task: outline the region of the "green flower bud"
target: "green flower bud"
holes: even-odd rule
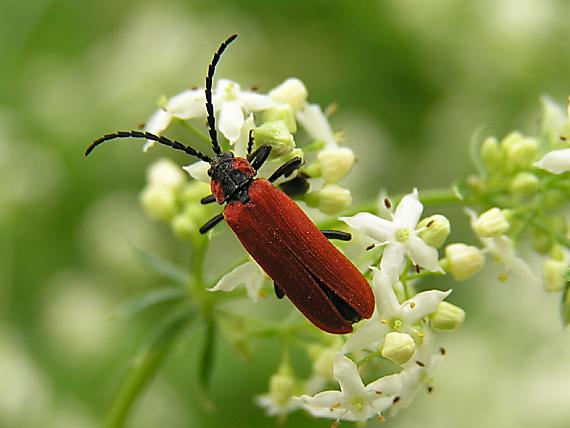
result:
[[[195,180],[192,180],[186,184],[180,193],[179,198],[182,204],[187,205],[197,204],[204,197],[211,193],[209,184]]]
[[[566,274],[568,270],[568,263],[565,261],[556,260],[552,259],[548,259],[544,264],[543,269],[543,285],[546,291],[551,292],[559,292],[563,290],[567,282],[566,278]]]
[[[288,366],[282,365],[276,374],[272,375],[270,379],[269,393],[274,403],[278,405],[286,405],[296,393],[296,382],[292,372]]]
[[[151,186],[164,187],[170,190],[179,190],[186,182],[186,176],[180,167],[172,161],[168,159],[159,159],[150,166],[147,171],[147,181]]]
[[[412,337],[405,333],[391,332],[385,335],[385,339],[381,353],[383,357],[399,365],[403,364],[409,360],[416,350],[416,346]]]
[[[527,195],[535,193],[539,189],[540,185],[539,180],[537,176],[529,172],[518,172],[511,181],[509,187],[511,192],[516,194]]]
[[[503,159],[503,155],[500,150],[496,137],[487,137],[483,142],[481,146],[480,152],[481,158],[489,169],[495,168],[502,163]]]
[[[549,235],[546,234],[541,231],[537,230],[533,230],[531,236],[531,240],[534,250],[541,254],[546,254],[551,248],[552,244],[552,240]]]
[[[450,234],[450,222],[445,216],[437,214],[423,219],[417,226],[417,229],[423,229],[419,234],[420,238],[429,245],[435,248],[440,248]]]
[[[462,281],[469,278],[481,270],[484,265],[485,259],[483,253],[479,248],[459,243],[447,245],[445,250],[446,258],[445,264],[448,270],[456,281]]]
[[[291,107],[287,104],[280,104],[269,109],[263,112],[262,121],[264,123],[268,122],[283,121],[288,128],[289,132],[294,133],[297,131],[297,127],[295,118],[294,113]]]
[[[184,213],[182,213],[174,217],[171,223],[172,229],[176,236],[182,239],[189,240],[199,235],[199,228],[201,224],[194,222],[192,218]]]
[[[438,306],[437,310],[431,316],[431,324],[434,329],[439,330],[453,331],[459,328],[463,324],[465,317],[465,313],[463,309],[447,302],[441,302]]]
[[[254,128],[253,133],[254,140],[257,147],[264,145],[270,145],[272,148],[271,157],[280,157],[289,153],[295,148],[295,142],[293,137],[284,121],[279,120],[277,121],[264,123],[261,127]]]
[[[553,210],[560,208],[560,206],[566,203],[566,198],[563,192],[559,190],[550,190],[546,191],[542,194],[543,202],[542,206],[546,209]]]
[[[333,374],[333,370],[334,362],[336,355],[338,351],[330,348],[326,348],[318,354],[313,362],[313,371],[320,376],[332,381],[334,379]]]
[[[317,157],[321,167],[321,174],[324,180],[329,183],[333,183],[338,181],[344,177],[351,169],[355,160],[354,152],[349,147],[333,147],[335,148],[330,148],[320,151]]]
[[[147,213],[152,217],[159,220],[168,221],[173,218],[177,211],[177,202],[175,192],[163,186],[151,185],[144,188],[140,195],[140,200]]]
[[[307,98],[307,90],[302,81],[296,78],[289,78],[270,91],[268,95],[272,99],[280,103],[288,104],[293,110],[295,112],[301,109],[305,105]]]
[[[326,184],[320,191],[308,193],[305,200],[309,206],[318,208],[321,211],[327,214],[335,214],[347,208],[352,202],[352,198],[350,190],[346,189],[335,184]]]
[[[506,155],[506,159],[509,165],[516,167],[521,167],[530,166],[536,156],[537,150],[537,142],[534,138],[526,137],[519,133],[513,132],[504,138],[502,142],[502,147]]]
[[[508,231],[510,226],[509,222],[507,220],[503,211],[496,207],[488,210],[480,215],[474,222],[473,227],[476,233],[481,237],[496,237],[501,235]]]

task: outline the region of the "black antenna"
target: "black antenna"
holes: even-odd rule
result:
[[[119,138],[138,138],[151,140],[178,150],[183,151],[188,154],[206,162],[211,163],[212,159],[208,156],[188,146],[186,146],[175,140],[171,140],[163,136],[156,135],[149,132],[133,131],[118,131],[118,132],[107,134],[93,142],[87,149],[84,156],[87,156],[99,145],[106,141],[107,141]]]
[[[231,42],[232,43],[237,37],[237,34],[233,34],[223,42],[215,53],[211,62],[208,68],[205,91],[208,127],[213,150],[217,155],[221,154],[221,150],[218,142],[215,124],[214,108],[212,102],[212,82],[216,66],[222,54]]]

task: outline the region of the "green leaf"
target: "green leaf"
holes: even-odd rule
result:
[[[178,337],[195,315],[194,308],[185,307],[171,314],[162,321],[146,346],[136,355],[122,382],[109,410],[104,427],[109,428],[119,428],[123,426],[134,405],[150,383],[172,349]]]
[[[207,391],[211,377],[213,366],[215,350],[215,341],[217,332],[216,323],[212,320],[208,320],[206,326],[204,346],[203,345],[199,368],[199,377],[200,383],[204,390]]]
[[[189,275],[181,268],[165,260],[136,247],[135,249],[136,253],[142,264],[154,272],[162,276],[182,285],[187,285],[189,281]]]
[[[561,305],[561,312],[563,324],[564,327],[568,327],[570,324],[570,282],[567,282],[564,290],[562,294]]]
[[[124,320],[129,318],[139,313],[156,305],[166,302],[173,302],[181,300],[187,296],[187,292],[181,288],[173,286],[156,289],[142,295],[130,299],[122,303],[116,310],[112,317]]]

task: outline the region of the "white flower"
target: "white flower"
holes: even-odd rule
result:
[[[365,349],[376,351],[383,343],[387,333],[394,331],[416,335],[417,330],[414,324],[422,318],[436,311],[440,303],[450,294],[451,290],[445,292],[437,290],[429,290],[420,293],[400,304],[393,287],[393,282],[387,275],[376,268],[373,268],[373,289],[375,293],[376,316],[360,323],[358,329],[350,335],[341,351],[347,353]]]
[[[541,159],[533,164],[535,167],[543,169],[554,174],[559,174],[564,173],[570,171],[570,147],[565,149],[554,150],[549,152]]]
[[[416,230],[416,226],[423,210],[423,205],[419,202],[417,188],[413,192],[403,197],[394,214],[392,221],[378,217],[370,213],[359,213],[352,217],[344,217],[339,219],[345,222],[352,228],[365,234],[378,242],[382,245],[386,245],[380,265],[381,270],[392,278],[397,279],[404,268],[406,254],[417,265],[430,271],[444,273],[438,261],[438,253],[436,249],[426,244],[418,235],[421,230]]]
[[[264,110],[272,106],[274,102],[269,96],[247,91],[242,91],[238,84],[229,80],[223,79],[219,80],[215,90],[213,100],[216,110],[219,111],[217,124],[220,131],[232,144],[240,137],[240,132],[245,122],[244,115],[244,111],[246,113]]]
[[[539,282],[538,278],[534,273],[529,265],[521,258],[517,255],[514,243],[506,234],[501,236],[490,238],[479,237],[485,248],[484,252],[490,253],[493,257],[495,261],[505,266],[506,270],[501,277],[506,277],[510,272],[514,272],[523,279],[527,280],[529,279],[535,282]],[[472,229],[479,218],[473,210],[466,209],[466,213],[470,216]]]
[[[364,386],[355,363],[344,355],[338,355],[335,360],[334,371],[334,377],[339,383],[341,391],[324,391],[312,396],[304,395],[298,398],[305,409],[315,416],[339,420],[364,421],[374,416],[379,416],[392,405],[394,398],[400,391],[401,383],[398,375],[385,376]]]
[[[392,413],[398,412],[397,411],[410,405],[421,388],[424,387],[430,388],[433,383],[433,377],[439,368],[444,357],[445,351],[443,348],[437,348],[435,345],[432,332],[426,329],[423,344],[417,348],[416,352],[408,362],[403,365],[404,369],[399,374],[402,387],[399,394],[397,404],[392,407]]]
[[[186,120],[203,117],[207,114],[205,106],[205,95],[203,87],[184,91],[167,100],[164,106],[156,110],[146,123],[143,130],[159,135],[169,126],[173,118],[177,118]],[[155,142],[148,139],[143,148],[145,152],[154,146]]]
[[[297,381],[288,365],[284,364],[279,369],[270,379],[269,392],[256,397],[257,404],[265,408],[267,416],[285,415],[301,407],[301,403],[293,398],[297,388]]]
[[[153,163],[147,171],[147,180],[150,185],[162,187],[166,189],[175,191],[181,188],[186,181],[186,177],[182,171],[180,171],[180,167],[170,160],[165,158],[162,158]]]
[[[265,274],[261,268],[252,260],[250,261],[238,266],[221,278],[215,286],[207,289],[209,291],[223,291],[228,292],[233,290],[240,286],[244,286],[246,289],[249,297],[255,302],[258,300],[263,282],[265,278]]]
[[[298,111],[304,106],[307,98],[307,90],[302,81],[297,78],[288,78],[281,84],[271,90],[268,94],[270,98],[277,102],[289,105],[293,111]]]
[[[337,141],[327,118],[318,104],[305,104],[303,110],[299,111],[296,116],[298,120],[310,136],[315,140],[324,141],[327,148],[333,148],[337,146]]]

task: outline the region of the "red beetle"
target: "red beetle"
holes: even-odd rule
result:
[[[218,214],[199,229],[202,234],[207,232],[224,219],[248,252],[274,281],[275,292],[278,298],[285,296],[316,326],[329,333],[342,334],[352,332],[352,323],[372,316],[374,309],[374,295],[367,281],[358,270],[328,239],[350,240],[350,234],[334,230],[320,231],[308,217],[290,197],[272,183],[280,177],[290,175],[303,164],[300,158],[294,158],[280,167],[267,179],[255,179],[256,173],[269,156],[272,147],[265,145],[252,152],[254,142],[250,133],[247,158],[234,157],[232,152],[222,152],[218,142],[212,100],[212,82],[215,69],[222,53],[237,36],[232,34],[217,50],[208,69],[205,92],[209,132],[214,155],[214,159],[190,147],[162,136],[140,131],[121,131],[103,136],[92,143],[86,150],[86,156],[99,144],[117,138],[141,138],[154,141],[184,152],[209,163],[212,195],[202,199],[202,203],[226,204],[222,214]]]

